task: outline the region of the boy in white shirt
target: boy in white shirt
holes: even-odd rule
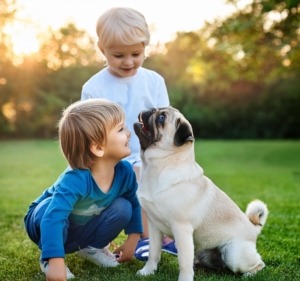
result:
[[[83,100],[91,98],[105,98],[116,102],[122,106],[126,114],[126,125],[131,133],[130,145],[131,151],[131,155],[126,158],[131,164],[136,174],[137,180],[139,181],[141,165],[139,141],[133,130],[133,124],[137,119],[140,112],[147,109],[170,106],[169,99],[166,86],[163,77],[154,71],[142,67],[145,57],[145,49],[150,40],[150,35],[148,26],[143,15],[139,12],[130,8],[117,7],[110,9],[100,16],[97,23],[98,47],[106,60],[107,66],[89,79],[84,85],[82,90],[81,99]],[[148,259],[149,245],[147,221],[146,214],[143,212],[142,216],[143,220],[143,227],[144,231],[136,248],[135,257],[140,260],[144,261]],[[177,256],[177,250],[172,239],[166,237],[161,249]]]

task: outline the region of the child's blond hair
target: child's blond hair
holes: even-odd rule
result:
[[[143,43],[146,47],[149,43],[150,39],[150,33],[144,16],[139,12],[131,8],[121,7],[116,7],[110,9],[100,16],[97,22],[96,30],[98,37],[98,46],[101,48],[109,48],[115,45],[134,45],[139,43]]]
[[[72,104],[64,110],[58,125],[58,130],[60,145],[61,149],[71,168],[76,169],[91,169],[95,155],[91,151],[91,144],[105,145],[107,141],[107,135],[112,128],[125,120],[125,114],[121,106],[115,103],[105,99],[89,99],[82,101],[78,101]]]

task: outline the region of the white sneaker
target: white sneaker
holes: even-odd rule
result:
[[[94,248],[94,247],[89,246],[83,249],[82,249],[77,252],[79,256],[83,257],[83,258],[92,262],[99,266],[104,267],[115,267],[119,265],[119,264],[114,254],[109,251],[108,246],[101,249]]]
[[[46,274],[46,273],[48,270],[48,263],[47,261],[41,262],[40,260],[40,267],[42,272]],[[71,279],[75,278],[75,277],[66,265],[66,277],[67,279]]]

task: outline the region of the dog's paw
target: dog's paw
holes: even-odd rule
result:
[[[265,264],[262,260],[261,263],[256,266],[255,268],[248,272],[244,273],[243,272],[243,277],[245,277],[245,278],[254,276],[257,272],[261,270],[265,267]]]
[[[144,276],[150,275],[154,274],[156,270],[154,269],[150,269],[146,267],[148,266],[144,266],[141,270],[137,271],[137,275]]]
[[[178,281],[192,281],[194,280],[194,276],[193,271],[185,272],[180,271],[178,279]]]

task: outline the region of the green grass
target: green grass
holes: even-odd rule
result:
[[[205,174],[209,177],[222,189],[244,210],[248,202],[253,199],[258,198],[266,202],[270,210],[269,218],[257,242],[257,247],[267,267],[250,280],[266,280],[270,281],[289,280],[300,280],[300,182],[300,141],[202,141],[198,140],[195,145],[197,161],[203,167]],[[35,199],[43,190],[51,184],[66,166],[56,141],[33,141],[0,141],[0,280],[8,281],[13,280],[45,280],[45,276],[40,272],[38,263],[39,251],[26,235],[23,224],[23,218],[31,201]],[[66,259],[69,267],[79,280],[91,281],[96,280],[152,281],[169,280],[177,280],[178,272],[177,257],[164,253],[156,275],[145,277],[137,277],[135,272],[143,266],[143,262],[135,260],[115,268],[99,268],[81,259],[74,254],[68,255]],[[239,275],[210,273],[199,270],[195,274],[195,280],[241,280]],[[120,235],[117,243],[124,239],[124,235]]]

